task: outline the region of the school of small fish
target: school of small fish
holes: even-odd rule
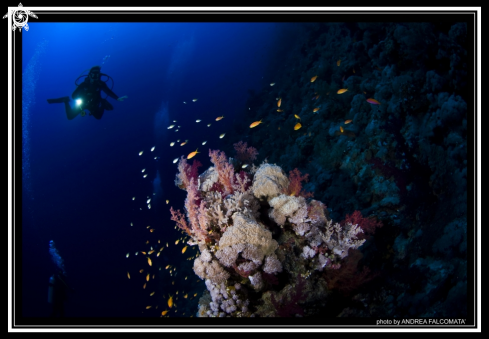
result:
[[[151,249],[139,252],[145,257],[150,270],[152,269],[161,271],[161,266],[164,261],[160,261],[166,256],[159,257],[165,247],[169,247],[168,242],[163,246],[157,251],[150,244],[149,240],[145,243]],[[318,106],[312,108],[313,113],[318,113],[321,109],[321,105],[323,108],[324,114],[328,114],[328,104],[324,105],[324,102],[319,103],[321,95],[329,95],[330,91],[325,91],[319,86],[324,86],[325,82],[322,78],[319,83],[314,83],[318,78],[317,74],[310,78],[311,87],[315,88],[316,92],[312,96],[312,100],[316,101],[315,106]],[[185,244],[189,236],[182,231],[182,237],[174,241],[177,247],[180,243],[182,255],[183,254],[190,252],[191,256],[185,259],[190,260],[195,259],[195,254],[190,251],[188,251],[189,246]],[[298,120],[293,126],[295,132],[303,127],[301,117],[296,113],[290,111],[295,108],[288,103],[285,111]],[[174,308],[177,313],[175,300],[178,301],[179,291],[175,291],[174,295],[168,295],[168,298],[162,296],[163,299],[167,299],[167,305],[169,309]],[[287,100],[287,96],[277,96],[277,93],[284,94],[281,92],[272,92],[272,89],[270,93],[274,93],[277,107],[276,111],[283,114],[284,110],[282,107],[283,100]],[[154,283],[151,281],[155,279],[155,274],[151,272],[146,272],[143,289]],[[165,272],[175,279],[177,275],[177,268],[168,263],[165,267],[166,271]],[[182,126],[176,124],[177,120],[173,120],[173,124],[169,125],[166,129],[173,129],[177,132],[185,127],[184,123]],[[181,146],[185,146],[190,141],[187,139],[183,141],[179,139],[176,141],[171,141],[169,145],[172,147],[177,143]],[[189,160],[195,157],[200,153],[196,147],[195,151],[191,152],[186,155],[186,159]],[[252,122],[249,126],[249,128],[254,128],[262,124],[265,118]],[[380,105],[381,103],[375,99],[369,98],[365,100],[372,105]],[[143,178],[146,178],[152,171],[150,166],[148,172],[146,168],[142,168]],[[345,128],[341,125],[339,127],[340,134],[346,133],[344,135],[350,136],[352,133],[348,131],[345,132]],[[157,234],[159,229],[147,226],[145,230],[149,230],[149,233]],[[337,94],[342,94],[348,92],[348,88],[337,89]],[[151,209],[151,198],[148,196],[146,200],[147,209]],[[161,311],[161,316],[171,316],[168,309]],[[146,306],[146,310],[157,309],[159,305],[150,305]],[[172,160],[175,165],[180,159],[184,159],[185,155],[182,155]],[[188,299],[188,293],[181,291],[180,298]],[[127,270],[127,277],[132,281],[137,280],[135,276],[131,277],[130,272]],[[343,125],[347,125],[353,123],[352,119],[343,120]],[[137,256],[139,251],[135,251],[135,255],[128,260],[140,260]],[[301,114],[305,120],[303,121],[308,123],[308,119],[307,113],[302,112]],[[288,114],[284,114],[279,116],[283,121],[287,121]],[[215,121],[218,122],[224,119],[224,114],[215,118]],[[202,119],[196,119],[195,122],[199,123],[206,120],[205,115]],[[157,146],[148,147],[150,152],[154,152]],[[246,163],[241,165],[242,170],[246,168],[250,165]],[[303,134],[304,136],[309,135],[310,138],[312,134],[306,130]],[[284,134],[286,129],[281,129],[281,126],[277,126],[278,130],[283,132]],[[223,133],[219,135],[220,140],[225,137],[226,133]],[[336,63],[340,67],[342,59],[338,59]],[[141,150],[138,154],[142,156],[145,150]],[[154,291],[148,294],[151,298],[155,293]],[[349,72],[355,74],[355,69],[350,69]],[[197,102],[198,98],[193,98],[191,102]],[[269,84],[272,87],[277,84],[273,82]],[[202,145],[206,145],[207,141],[201,141]],[[128,251],[125,258],[129,258],[130,254]],[[158,160],[160,156],[155,156],[154,159]],[[207,127],[211,127],[211,123],[208,122]],[[169,200],[167,199],[164,201],[169,205]],[[175,280],[173,280],[171,285],[175,285]],[[131,200],[136,201],[135,195]],[[143,273],[144,269],[140,269],[139,272]],[[195,293],[192,298],[196,297],[198,293]],[[341,81],[345,81],[346,74]],[[190,142],[191,147],[195,141]],[[130,226],[135,226],[131,221]],[[156,240],[160,245],[160,239]],[[137,201],[142,201],[138,197]],[[251,107],[247,108],[250,112]],[[191,250],[196,247],[190,247]],[[152,254],[156,254],[154,256],[150,257]],[[366,96],[366,92],[362,93]],[[270,125],[266,125],[267,129]],[[213,233],[209,230],[209,234]],[[193,245],[190,241],[189,245]],[[187,280],[187,276],[185,276],[185,280]],[[185,105],[188,102],[184,101]],[[140,211],[142,209],[138,206]],[[178,280],[176,285],[178,286]],[[177,229],[176,225],[174,228]],[[167,258],[163,260],[168,260]]]

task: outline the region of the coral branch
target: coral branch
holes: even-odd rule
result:
[[[218,173],[219,182],[224,186],[224,195],[232,194],[234,191],[233,183],[234,185],[234,167],[227,160],[227,158],[224,152],[217,150],[213,151],[209,149],[209,154],[211,161],[214,165],[216,170]]]
[[[242,162],[248,162],[256,160],[256,156],[258,155],[258,151],[253,147],[247,147],[247,143],[242,141],[237,142],[233,145],[236,151],[236,158]]]
[[[304,176],[301,176],[301,172],[296,168],[295,169],[289,172],[289,185],[286,194],[291,195],[297,196],[301,196],[305,198],[313,197],[313,193],[302,190],[302,186],[301,182],[303,181],[307,182],[309,174],[305,174]]]
[[[360,211],[356,210],[350,215],[347,214],[345,220],[341,224],[342,226],[349,223],[354,224],[352,225],[358,224],[361,229],[367,234],[371,235],[375,233],[375,229],[383,226],[382,222],[377,220],[375,217],[364,218]]]
[[[188,164],[186,159],[182,156],[178,164],[178,168],[179,172],[177,175],[177,181],[176,179],[177,186],[181,188],[186,190],[190,183],[190,180],[193,179],[197,182],[198,174],[198,168],[203,165],[197,160],[193,161],[192,165]]]
[[[181,210],[174,210],[172,206],[170,209],[171,215],[172,213],[171,220],[172,220],[176,222],[178,227],[185,231],[189,236],[192,236],[192,233],[190,227],[189,227],[184,215],[179,211]]]

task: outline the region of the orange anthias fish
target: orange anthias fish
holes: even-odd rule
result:
[[[352,120],[347,120],[343,123],[348,124],[352,122]]]
[[[300,120],[301,118],[296,114],[294,114],[294,116],[295,118]]]
[[[146,281],[149,281],[150,277],[150,276],[149,272],[146,277]]]
[[[317,76],[313,76],[310,81],[313,82],[317,79],[318,76],[316,75]]]
[[[197,148],[196,151],[192,152],[188,154],[187,159],[191,159],[193,157],[198,153],[201,153],[197,151],[199,150]]]
[[[281,109],[277,109],[277,112],[283,112],[283,110]]]
[[[315,112],[319,111],[320,107],[317,107],[313,109],[313,112]]]
[[[340,66],[341,62],[341,60],[340,58],[337,62],[337,66]]]
[[[187,246],[185,246],[182,250],[182,254],[185,253],[185,252],[187,248]]]
[[[152,262],[150,258],[149,257],[147,258],[149,266],[152,266]]]
[[[163,316],[167,314],[169,311],[167,310],[163,310],[165,311],[162,311],[161,315]]]
[[[301,128],[303,126],[299,123],[298,123],[294,126],[294,130],[297,130]]]
[[[343,133],[344,131],[343,127],[341,125],[340,127],[340,132]]]
[[[259,125],[262,121],[262,118],[260,121],[256,121],[252,123],[252,124],[248,127],[253,128]]]
[[[339,89],[337,92],[337,94],[342,94],[348,91],[348,89]]]
[[[170,298],[168,300],[168,305],[171,309],[173,305],[173,298],[171,295]]]
[[[277,103],[277,106],[280,107],[281,105],[281,100],[282,100],[280,97]]]
[[[218,117],[214,120],[219,121],[225,117],[223,116],[219,116],[221,117]]]
[[[127,274],[128,279],[130,279],[130,275],[128,271]]]
[[[380,105],[381,103],[378,101],[372,98],[370,98],[366,100],[368,102],[372,104]]]

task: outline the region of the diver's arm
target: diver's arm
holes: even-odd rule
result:
[[[103,82],[103,84],[101,88],[107,95],[114,99],[118,100],[119,98],[112,90],[108,88],[107,84]]]

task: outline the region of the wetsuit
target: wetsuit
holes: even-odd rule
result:
[[[75,90],[72,95],[73,100],[82,99],[81,109],[88,109],[93,116],[99,120],[102,116],[105,110],[113,110],[113,106],[106,99],[102,99],[100,91],[104,91],[108,96],[117,100],[119,97],[110,89],[108,87],[106,83],[100,80],[95,80],[91,83],[89,78],[87,77]]]

